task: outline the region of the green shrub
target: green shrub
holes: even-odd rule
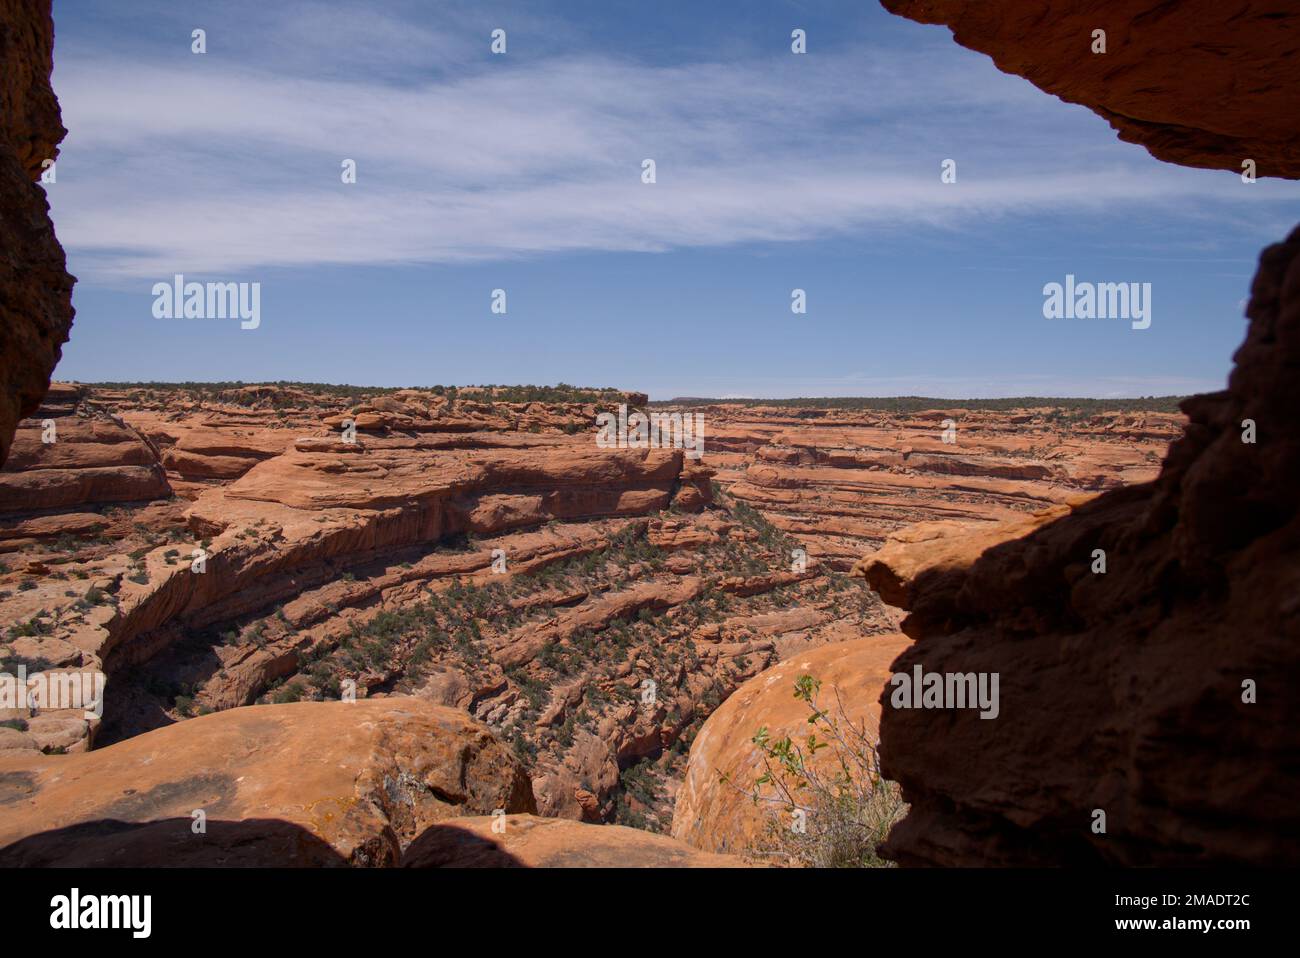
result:
[[[891,867],[892,863],[880,857],[878,850],[892,828],[907,812],[898,785],[881,777],[875,743],[865,724],[856,724],[847,716],[837,691],[833,713],[817,704],[821,681],[805,674],[796,681],[794,696],[809,705],[808,732],[801,745],[788,736],[773,742],[765,726],[751,739],[762,755],[763,771],[748,791],[753,801],[767,809],[766,831],[750,852],[809,867]],[[828,756],[814,761],[816,754],[829,749]]]

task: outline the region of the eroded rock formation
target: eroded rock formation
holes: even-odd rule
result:
[[[1297,517],[1300,450],[1300,235],[1263,251],[1247,311],[1251,322],[1226,391],[1184,401],[1190,423],[1153,482],[1108,492],[1063,514],[1048,512],[1003,530],[1009,541],[955,524],[907,534],[861,562],[858,570],[884,594],[911,610],[902,628],[917,641],[893,666],[900,672],[999,672],[1001,707],[997,720],[982,720],[975,711],[885,709],[881,726],[883,771],[901,784],[913,810],[891,835],[886,851],[903,863],[955,865],[1020,864],[1294,864],[1300,860],[1300,768],[1293,692],[1300,682],[1300,521]],[[1105,834],[1093,831],[1097,809],[1105,813]]]
[[[365,401],[280,387],[243,387],[201,397],[185,390],[117,390],[60,385],[36,419],[24,421],[20,454],[0,475],[0,497],[12,510],[0,519],[0,613],[6,626],[0,663],[40,676],[71,669],[108,676],[104,723],[71,711],[7,709],[4,746],[50,753],[100,747],[191,716],[264,701],[338,697],[346,681],[364,698],[410,695],[465,710],[485,721],[527,760],[541,811],[576,819],[668,823],[675,772],[698,723],[736,686],[789,651],[884,628],[881,606],[870,594],[811,559],[795,571],[782,534],[752,511],[739,516],[713,502],[712,470],[672,449],[599,449],[593,404],[454,400],[426,393],[375,391]],[[125,486],[59,478],[138,469],[162,478],[163,486],[124,496]],[[366,426],[348,443],[341,432],[346,421]],[[56,426],[56,442],[40,441],[49,416]],[[35,490],[78,489],[63,498]]]
[[[110,388],[56,384],[38,416],[23,423],[14,460],[0,474],[0,544],[0,659],[8,669],[101,671],[108,682],[103,725],[75,711],[1,712],[7,746],[51,753],[107,746],[163,725],[259,702],[338,698],[346,682],[363,698],[411,695],[468,712],[498,733],[527,764],[540,813],[667,829],[690,743],[709,714],[747,680],[775,663],[825,645],[897,630],[895,612],[844,574],[854,553],[917,520],[956,516],[993,525],[1093,490],[1149,476],[1182,417],[1161,412],[1076,409],[887,411],[709,406],[705,458],[696,463],[677,450],[601,449],[594,440],[599,404],[636,397],[546,402],[402,391],[280,386]],[[126,479],[136,470],[161,479],[137,493]],[[942,439],[947,418],[957,424],[955,443]],[[357,426],[354,443],[343,438],[348,420]],[[41,442],[47,418],[57,441]]]
[[[170,498],[171,492],[157,448],[141,433],[108,413],[79,409],[80,389],[75,384],[53,383],[32,418],[22,420],[14,436],[9,460],[0,473],[0,513],[34,513],[75,512],[80,506]],[[44,526],[54,529],[56,524],[47,520]]]
[[[34,182],[57,156],[58,146],[66,133],[50,82],[54,30],[49,0],[0,0],[0,466],[6,461],[17,421],[33,413],[42,400],[72,323],[71,292],[75,279],[67,273],[65,255],[57,240],[43,189]]]
[[[527,773],[519,759],[463,711],[408,697],[366,701],[305,703],[240,708],[158,730],[106,748],[53,762],[28,749],[3,747],[6,728],[0,728],[0,866],[121,867],[354,866],[459,867],[735,867],[740,860],[702,852],[667,837],[619,826],[604,827],[539,817]]]
[[[1178,436],[1184,421],[1178,414],[1142,410],[1127,414],[1051,408],[1002,410],[950,408],[899,412],[866,408],[859,410],[720,405],[703,409],[710,426],[708,463],[727,490],[804,544],[809,553],[845,571],[869,548],[881,545],[888,535],[913,523],[946,519],[999,520],[1067,502],[1079,495],[1153,478],[1168,443]]]
[[[1300,178],[1300,113],[1296,109],[1296,92],[1300,87],[1300,9],[1290,0],[1002,0],[982,4],[961,0],[880,0],[886,10],[921,22],[947,24],[957,43],[991,56],[999,69],[1025,77],[1040,88],[1067,101],[1085,105],[1108,121],[1123,140],[1144,146],[1159,159],[1190,166],[1243,172],[1243,161],[1253,159],[1258,176]],[[1093,52],[1095,30],[1105,30],[1105,53]]]

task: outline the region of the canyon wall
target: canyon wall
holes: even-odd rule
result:
[[[0,487],[0,665],[34,675],[99,674],[107,681],[102,721],[69,709],[0,709],[0,747],[33,764],[66,762],[75,752],[113,751],[164,728],[181,737],[194,718],[264,703],[338,700],[349,685],[359,700],[413,699],[462,710],[498,736],[526,766],[539,814],[667,831],[677,805],[684,836],[703,851],[741,851],[764,825],[710,779],[711,745],[687,770],[687,751],[709,715],[776,662],[823,662],[823,647],[881,637],[874,658],[886,662],[897,652],[896,613],[846,572],[863,549],[918,521],[954,517],[989,526],[1154,475],[1181,415],[1085,402],[1080,408],[890,410],[708,406],[706,457],[696,462],[677,449],[600,448],[595,396],[563,402],[509,401],[427,391],[285,386],[83,386],[56,382],[34,418],[23,421]],[[425,838],[416,859],[425,865],[455,854],[492,858],[471,825]],[[507,842],[519,860],[554,861],[567,831],[528,827]],[[754,772],[740,750],[731,750],[737,782]],[[644,854],[665,862],[678,852],[651,842]],[[723,724],[743,732],[759,712],[746,712]],[[49,419],[58,441],[40,441]]]
[[[50,84],[54,32],[50,0],[0,0],[0,466],[6,461],[17,421],[33,413],[41,402],[71,326],[74,313],[70,302],[74,278],[67,273],[64,252],[57,241],[43,188],[36,184],[48,161],[54,160],[66,131],[61,124],[59,107]]]
[[[1099,405],[1096,411],[1057,408],[1017,409],[946,408],[891,411],[885,408],[829,409],[719,404],[702,408],[709,425],[709,463],[718,480],[734,497],[764,514],[778,528],[801,542],[810,555],[846,572],[866,549],[881,546],[889,535],[918,522],[960,519],[986,521],[1006,519],[1108,489],[1153,478],[1168,444],[1182,432],[1183,416],[1144,408],[1123,415]]]

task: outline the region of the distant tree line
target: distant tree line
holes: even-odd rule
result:
[[[624,391],[609,387],[577,387],[562,382],[552,386],[539,385],[429,386],[386,387],[289,381],[254,382],[237,381],[197,382],[190,381],[178,382],[103,382],[85,383],[88,387],[125,391],[180,391],[214,399],[254,387],[270,387],[301,392],[323,397],[361,399],[391,394],[407,388],[443,396],[469,398],[481,398],[510,403],[543,402],[608,402],[629,395]]]
[[[1097,414],[1109,412],[1179,412],[1179,404],[1186,396],[1172,396],[1112,399],[1045,397],[1019,397],[984,399],[952,399],[906,396],[902,397],[807,397],[783,399],[716,399],[696,397],[683,397],[650,403],[654,407],[679,406],[732,405],[907,413],[936,409],[963,409],[1000,411],[1033,408],[1048,408],[1084,414]]]

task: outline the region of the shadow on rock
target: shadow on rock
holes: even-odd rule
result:
[[[191,818],[173,818],[141,823],[102,819],[31,835],[0,850],[0,867],[343,867],[349,863],[327,843],[304,828],[278,819],[252,819],[241,821],[207,821],[205,834],[195,834]]]

